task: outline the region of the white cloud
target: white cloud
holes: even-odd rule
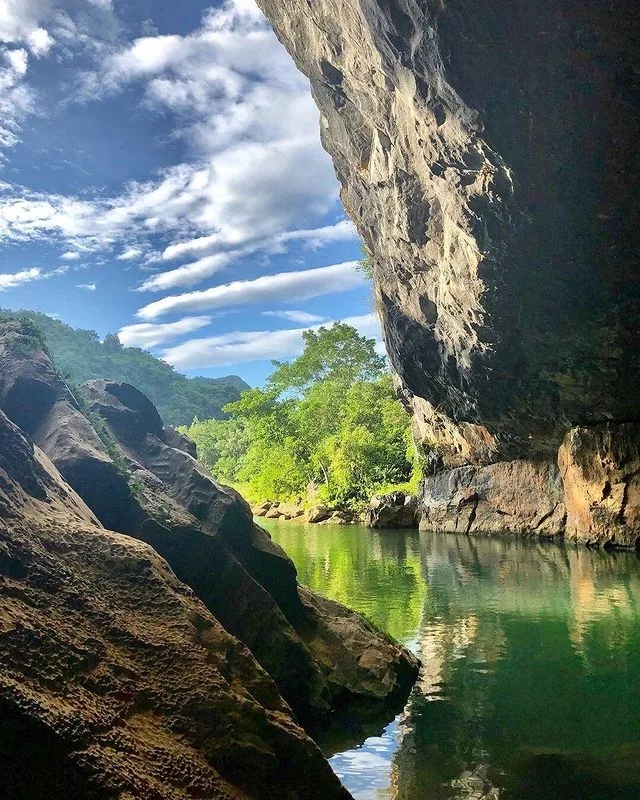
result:
[[[32,267],[15,273],[0,273],[0,291],[2,291],[35,281],[49,278],[54,276],[63,274],[67,271],[67,267],[61,267],[47,272],[38,267]]]
[[[34,56],[39,57],[46,56],[49,52],[55,41],[46,29],[39,27],[30,32],[25,38],[30,50]]]
[[[329,159],[320,146],[316,111],[305,78],[298,72],[253,0],[229,0],[206,14],[200,27],[188,35],[151,35],[100,53],[100,68],[85,76],[83,97],[97,99],[135,83],[142,88],[148,108],[173,115],[174,132],[193,148],[194,161],[173,165],[153,180],[127,185],[117,196],[74,197],[30,192],[15,186],[0,202],[0,238],[24,239],[57,237],[75,248],[101,250],[118,246],[125,249],[118,260],[133,260],[138,249],[148,252],[143,234],[163,233],[176,239],[177,253],[188,254],[185,239],[207,239],[210,247],[205,252],[193,244],[192,260],[166,276],[157,275],[145,282],[144,289],[159,290],[192,285],[216,272],[218,259],[202,262],[203,258],[230,252],[227,263],[242,254],[244,248],[284,252],[289,241],[308,241],[310,247],[350,235],[347,222],[315,229],[313,224],[337,204],[337,183]],[[30,23],[32,32],[46,15],[35,15]],[[63,37],[59,25],[52,32],[57,39]]]
[[[96,291],[97,287],[95,282],[90,282],[92,283],[87,283],[77,284],[76,287],[77,288],[93,292],[94,291]]]
[[[274,311],[266,311],[262,312],[262,316],[267,316],[280,318],[291,321],[301,323],[307,323],[311,324],[321,322],[323,317],[306,312],[297,310],[278,310]]]
[[[81,257],[79,252],[73,251],[65,251],[61,256],[61,260],[72,261],[77,260]]]
[[[142,307],[137,313],[138,318],[150,320],[169,313],[183,313],[202,311],[228,306],[246,305],[258,303],[291,302],[352,289],[364,283],[363,275],[357,269],[357,262],[345,262],[345,263],[301,271],[287,272],[264,276],[251,280],[238,281],[204,290],[166,297]]]
[[[143,251],[139,248],[135,247],[129,247],[117,256],[117,260],[124,261],[134,260],[141,257],[143,255]]]
[[[307,328],[266,331],[239,331],[212,337],[193,339],[164,351],[162,356],[164,360],[178,368],[187,369],[198,369],[217,366],[226,366],[234,364],[261,360],[290,358],[300,354],[304,346],[303,333]],[[351,325],[363,335],[371,337],[380,337],[379,324],[375,313],[347,318],[342,321]],[[325,325],[329,326],[334,322],[329,320]]]
[[[153,348],[185,334],[193,332],[210,324],[212,316],[195,316],[186,318],[170,323],[160,324],[144,323],[129,325],[120,329],[118,335],[123,345],[145,348]]]
[[[15,146],[20,139],[21,123],[25,116],[38,110],[39,105],[36,93],[26,82],[30,56],[37,59],[48,57],[56,44],[64,45],[64,57],[72,57],[72,51],[79,50],[95,51],[101,49],[104,40],[113,39],[118,27],[111,6],[103,0],[94,0],[94,9],[83,0],[0,0],[0,150]]]
[[[41,279],[43,276],[42,272],[38,267],[34,267],[14,273],[0,273],[0,290],[2,291],[26,283]]]
[[[174,269],[151,276],[138,289],[142,291],[155,291],[166,290],[182,286],[190,286],[222,270],[230,263],[238,258],[260,250],[270,254],[286,252],[286,244],[297,241],[305,242],[308,247],[315,250],[332,242],[349,240],[358,237],[354,226],[349,220],[342,220],[334,225],[311,229],[286,231],[261,239],[237,249],[224,250],[207,255]],[[229,242],[223,242],[218,234],[175,244],[165,249],[162,256],[164,260],[173,259],[185,254],[214,251],[225,246]]]

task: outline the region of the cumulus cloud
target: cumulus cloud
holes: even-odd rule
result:
[[[311,324],[321,322],[324,317],[298,310],[276,310],[274,311],[266,311],[262,312],[262,316],[267,316],[280,318],[294,322],[306,324],[307,323]]]
[[[76,251],[65,251],[61,256],[61,260],[72,261],[80,259],[80,254]]]
[[[310,328],[303,328],[266,331],[238,331],[217,336],[193,339],[165,350],[162,355],[163,359],[177,368],[188,369],[199,369],[218,366],[227,366],[239,363],[271,359],[290,358],[300,354],[304,347],[303,333]],[[352,325],[363,335],[371,337],[379,337],[379,323],[374,313],[346,318],[343,322]],[[333,320],[324,324],[331,325]]]
[[[143,323],[124,326],[118,333],[121,343],[126,346],[132,346],[144,348],[153,348],[184,335],[195,331],[210,324],[212,316],[194,316],[181,319],[171,323],[158,324],[150,323]]]
[[[123,261],[127,261],[134,260],[140,258],[143,254],[142,249],[137,247],[129,247],[117,256],[117,260]]]
[[[190,260],[165,277],[157,276],[146,282],[145,289],[158,290],[192,285],[215,272],[220,259],[201,260],[227,252],[226,263],[243,254],[244,249],[284,252],[290,242],[300,241],[312,247],[354,235],[347,221],[317,229],[312,226],[337,204],[337,184],[329,159],[320,146],[316,111],[305,79],[296,69],[252,0],[229,0],[208,12],[197,30],[185,35],[152,35],[100,52],[100,67],[84,76],[83,97],[98,100],[133,84],[142,90],[149,111],[172,115],[174,130],[193,150],[193,160],[172,166],[148,181],[130,184],[114,197],[85,194],[81,197],[32,192],[15,185],[0,198],[0,237],[22,240],[55,236],[75,249],[100,251],[118,246],[124,250],[118,260],[133,260],[145,237],[160,233],[174,239],[174,252],[169,245],[164,258],[186,257]],[[36,34],[47,15],[45,1],[27,0],[20,30],[23,37],[33,34],[42,53],[46,47],[45,34]],[[64,34],[58,14],[54,37],[67,41],[73,26]],[[64,18],[79,25],[71,12]],[[95,0],[94,6],[106,7],[110,4]],[[16,0],[11,8],[22,8]],[[66,6],[79,0],[65,0]]]
[[[260,277],[253,280],[236,281],[204,290],[169,296],[146,305],[137,311],[137,315],[140,319],[149,320],[171,313],[184,313],[195,312],[230,306],[240,306],[258,303],[290,302],[353,289],[363,284],[364,278],[357,268],[357,262],[346,262],[339,264],[313,269],[280,273]]]

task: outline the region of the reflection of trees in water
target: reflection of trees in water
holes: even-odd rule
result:
[[[373,531],[358,527],[304,526],[293,523],[268,525],[274,539],[281,545],[296,564],[299,582],[307,585],[328,597],[364,614],[377,625],[397,639],[406,642],[414,640],[419,630],[428,588],[423,578],[420,556],[420,540],[417,532],[389,531]]]
[[[575,795],[553,793],[554,770],[568,770],[581,790],[580,800],[633,798],[631,781],[613,782],[610,775],[596,776],[598,752],[607,747],[611,758],[624,763],[624,752],[639,752],[626,741],[639,741],[640,699],[640,568],[635,554],[608,554],[505,539],[481,539],[424,533],[421,537],[422,572],[429,587],[419,642],[420,655],[424,665],[419,682],[400,727],[400,746],[394,761],[394,797],[398,800],[454,798],[569,798]],[[533,763],[546,775],[545,781],[532,780]],[[526,792],[527,781],[538,793]]]

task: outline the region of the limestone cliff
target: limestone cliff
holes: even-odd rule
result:
[[[640,375],[637,341],[640,300],[637,259],[640,222],[635,186],[640,171],[636,143],[640,127],[638,88],[640,41],[636,5],[628,0],[561,0],[486,0],[258,0],[282,41],[308,79],[319,110],[322,141],[333,159],[345,207],[354,220],[372,258],[376,296],[387,348],[402,397],[412,412],[416,437],[431,457],[433,471],[510,460],[530,477],[556,460],[559,447],[571,428],[639,419]],[[580,526],[569,529],[580,540],[635,542],[623,525],[596,534]],[[536,512],[510,527],[529,531],[541,516]],[[476,483],[487,486],[487,476],[481,472]],[[425,494],[427,511],[432,505],[428,485]]]

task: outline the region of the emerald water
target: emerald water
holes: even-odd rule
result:
[[[296,563],[300,582],[362,613],[417,653],[423,663],[422,673],[402,715],[359,746],[330,757],[332,767],[357,800],[470,800],[640,800],[640,561],[633,553],[603,553],[531,542],[399,531],[372,531],[357,527],[334,527],[267,521],[269,531]]]

